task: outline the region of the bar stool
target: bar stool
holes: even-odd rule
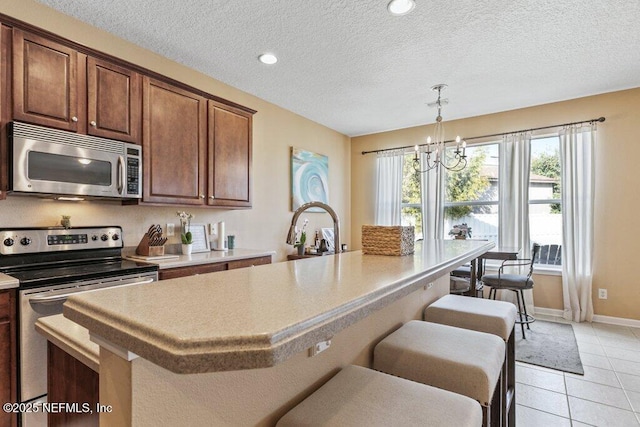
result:
[[[515,328],[517,311],[514,305],[510,303],[479,298],[467,298],[454,295],[446,295],[425,308],[424,315],[424,321],[436,323],[493,334],[503,339],[506,344],[505,359],[502,370],[502,409],[503,425],[515,425]]]
[[[334,426],[339,427],[386,426],[480,426],[482,421],[482,411],[479,403],[467,397],[358,366],[347,366],[316,391],[282,417],[277,423],[277,427],[300,426]]]
[[[476,400],[482,406],[483,426],[499,426],[501,419],[500,377],[505,355],[505,345],[502,339],[494,335],[445,325],[420,321],[410,321],[378,343],[374,349],[374,369],[390,374],[464,395]]]

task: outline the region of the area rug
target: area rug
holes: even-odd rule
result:
[[[516,360],[522,362],[580,375],[584,375],[584,370],[581,361],[572,325],[560,323],[538,320],[530,324],[530,330],[525,328],[526,339],[523,339],[520,325],[516,324]]]

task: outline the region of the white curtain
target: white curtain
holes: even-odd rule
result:
[[[520,258],[530,258],[529,215],[529,199],[528,194],[529,188],[531,141],[531,134],[527,132],[505,135],[500,145],[499,180],[499,247],[520,248]],[[532,290],[524,291],[528,314],[534,314]],[[512,292],[503,292],[503,298],[512,299]]]
[[[375,223],[377,225],[401,225],[401,213],[402,191],[404,152],[401,150],[392,150],[378,153],[376,162],[377,172]]]
[[[444,236],[443,230],[444,226],[444,204],[445,178],[444,168],[438,167],[421,174],[421,200],[423,232],[424,239],[442,239]],[[421,152],[421,170],[425,170],[427,166],[426,161],[426,155]]]
[[[596,124],[584,126],[568,126],[559,132],[562,178],[562,210],[563,214],[562,269],[564,312],[563,318],[576,322],[592,321],[593,315],[592,294],[592,273],[594,221],[594,149],[596,138]]]

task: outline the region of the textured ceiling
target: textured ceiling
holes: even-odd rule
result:
[[[450,85],[442,96],[450,101],[443,109],[444,120],[468,117],[640,86],[640,0],[429,0],[416,0],[417,5],[412,13],[397,18],[386,11],[387,0],[116,0],[103,1],[69,0],[38,0],[44,4],[312,120],[350,136],[433,123],[436,111],[426,106],[437,97],[429,88],[439,82]],[[262,52],[274,52],[280,60],[275,66],[267,66],[256,61]]]

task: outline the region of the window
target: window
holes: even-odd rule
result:
[[[404,159],[403,170],[403,183],[401,211],[401,225],[406,226],[415,226],[415,240],[423,239],[422,220],[421,195],[421,178],[420,173],[413,168],[413,154],[407,154]]]
[[[498,243],[499,217],[498,213],[499,197],[499,142],[494,142],[466,147],[468,163],[464,169],[458,172],[446,171],[444,210],[444,238],[449,238],[448,233],[454,225],[464,223],[471,227],[471,237],[475,239],[485,239]],[[562,215],[559,137],[552,136],[531,139],[531,159],[529,189],[529,225],[531,242],[539,243],[542,247],[538,263],[542,266],[556,268],[561,265],[562,251]],[[413,152],[405,155],[403,176],[402,225],[416,226],[416,239],[422,239],[421,182],[421,174],[412,168]]]
[[[493,143],[473,146],[466,149],[467,165],[464,169],[458,172],[447,171],[446,178],[444,228],[445,237],[453,225],[465,223],[471,228],[471,237],[475,239],[486,239],[498,243],[498,191],[499,167],[498,144]]]
[[[561,185],[561,176],[559,148],[559,136],[531,139],[531,163],[529,189],[529,222],[531,242],[536,242],[542,246],[538,263],[542,266],[561,266],[562,218]]]

